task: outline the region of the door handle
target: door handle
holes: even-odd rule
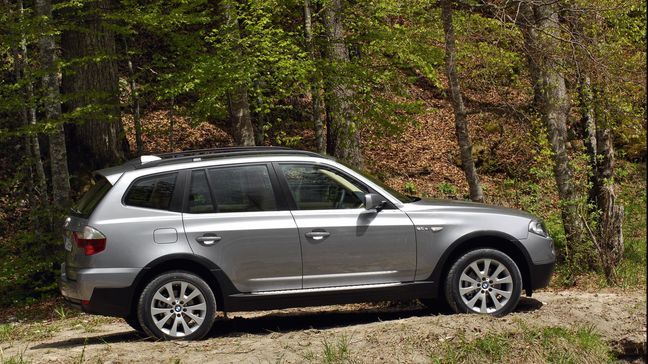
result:
[[[330,236],[330,233],[326,231],[312,231],[310,232],[305,233],[305,234],[306,237],[311,238],[314,240],[322,240],[327,237]]]
[[[222,239],[221,237],[216,235],[217,234],[206,234],[202,236],[200,236],[195,238],[196,241],[204,245],[209,246],[214,244]]]

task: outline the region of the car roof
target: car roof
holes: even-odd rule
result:
[[[127,162],[121,165],[95,171],[95,174],[105,177],[113,185],[125,172],[153,168],[157,170],[161,169],[156,167],[167,167],[163,169],[172,170],[168,167],[178,166],[188,163],[205,162],[212,160],[234,159],[275,156],[280,157],[309,157],[333,159],[314,152],[292,149],[283,147],[263,146],[255,147],[233,147],[206,149],[190,150],[179,152],[165,153],[150,155],[145,155]]]

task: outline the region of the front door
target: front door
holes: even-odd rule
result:
[[[220,267],[240,292],[253,292],[298,289],[302,288],[301,249],[296,225],[289,210],[281,206],[280,200],[275,194],[271,165],[259,164],[211,168],[192,171],[189,186],[188,200],[183,217],[186,235],[195,254],[208,258]]]
[[[392,205],[379,212],[365,210],[364,205],[364,194],[370,192],[368,187],[336,169],[326,166],[311,164],[280,164],[275,165],[295,203],[292,213],[298,228],[301,241],[303,268],[303,288],[312,288],[405,282],[414,280],[416,266],[416,249],[415,230],[412,222],[406,214]]]

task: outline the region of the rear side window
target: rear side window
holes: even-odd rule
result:
[[[89,218],[95,208],[112,187],[111,183],[105,177],[99,177],[91,187],[71,209],[74,215],[85,218]]]
[[[170,208],[171,201],[176,183],[177,173],[164,174],[141,178],[135,181],[128,191],[124,200],[125,205],[148,208],[166,210]]]
[[[213,204],[205,170],[192,171],[188,207],[188,213],[210,213],[214,212]]]
[[[209,170],[209,180],[212,185],[213,197],[213,211],[218,213],[235,212],[266,211],[277,211],[277,206],[268,170],[265,165],[252,165],[250,166],[243,166],[219,168]]]

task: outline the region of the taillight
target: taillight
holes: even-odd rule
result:
[[[106,244],[106,237],[102,233],[95,229],[89,226],[85,226],[81,232],[73,232],[73,236],[75,243],[79,248],[83,248],[86,256],[93,255],[105,250]]]

